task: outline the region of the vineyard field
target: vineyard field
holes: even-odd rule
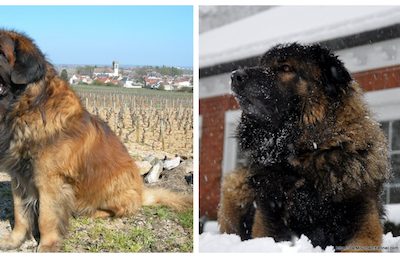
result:
[[[146,146],[150,150],[161,150],[172,154],[187,155],[193,155],[193,99],[191,93],[165,92],[156,90],[144,89],[128,89],[116,87],[96,86],[91,86],[74,86],[73,88],[81,98],[82,102],[86,107],[89,112],[102,118],[120,138],[125,144],[136,143]]]

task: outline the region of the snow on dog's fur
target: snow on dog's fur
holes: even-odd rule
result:
[[[237,134],[241,150],[248,158],[248,167],[231,174],[224,178],[218,218],[222,232],[239,234],[244,239],[269,236],[278,241],[289,240],[294,236],[306,235],[315,246],[349,247],[347,250],[379,250],[373,248],[382,245],[382,226],[380,220],[384,213],[380,199],[383,184],[390,176],[387,149],[387,143],[378,123],[372,119],[369,111],[365,104],[360,86],[353,80],[341,61],[330,51],[317,45],[301,45],[295,43],[275,46],[262,57],[259,66],[237,70],[232,73],[232,89],[243,111]]]

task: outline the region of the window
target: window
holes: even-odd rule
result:
[[[223,161],[223,176],[227,173],[232,172],[235,168],[240,167],[241,163],[243,159],[241,156],[237,140],[235,137],[236,128],[240,118],[241,112],[240,110],[235,110],[233,111],[227,111],[225,114],[224,138]]]
[[[391,180],[385,185],[385,189],[383,199],[385,203],[400,203],[400,120],[393,120],[391,121],[386,121],[381,123],[381,127],[383,130],[388,140],[389,150],[393,176]]]

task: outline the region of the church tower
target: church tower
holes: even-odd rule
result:
[[[114,76],[118,76],[119,74],[119,65],[117,61],[113,61],[112,65],[113,69],[113,74]]]

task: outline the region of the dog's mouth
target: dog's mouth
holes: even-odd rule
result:
[[[235,98],[241,107],[242,109],[247,107],[250,106],[254,106],[254,104],[249,97],[248,97],[243,94],[238,94],[237,92],[233,91],[232,94]]]
[[[276,111],[276,108],[270,103],[266,104],[264,101],[259,99],[246,96],[242,94],[238,94],[234,93],[234,96],[238,102],[243,112],[249,116],[250,117],[252,117],[264,120],[267,119],[267,120],[271,119],[271,115]]]

